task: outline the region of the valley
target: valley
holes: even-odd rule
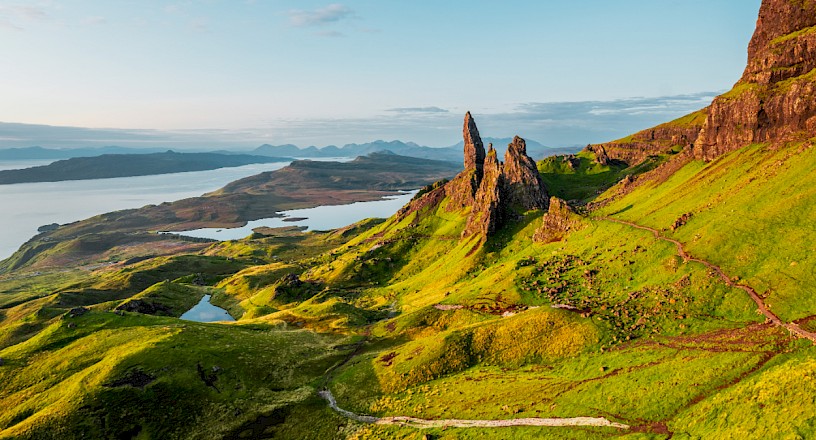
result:
[[[40,233],[0,266],[0,438],[259,439],[590,439],[811,438],[816,435],[816,296],[812,295],[816,274],[816,108],[812,104],[816,86],[816,2],[763,0],[743,79],[704,109],[618,140],[534,161],[524,138],[515,136],[498,149],[482,138],[475,116],[467,111],[462,124],[462,164],[375,152],[344,163],[296,161],[284,168],[240,179],[202,196],[96,216]],[[368,218],[333,230],[305,229],[294,221],[223,240],[158,233],[234,227],[288,210],[375,200],[401,193],[407,202],[386,218]],[[183,319],[203,298],[229,313],[217,322]]]

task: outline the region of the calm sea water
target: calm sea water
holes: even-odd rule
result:
[[[282,168],[289,163],[272,163],[251,165],[206,171],[147,176],[48,183],[29,183],[0,186],[0,259],[7,258],[24,243],[36,234],[38,226],[54,223],[63,224],[84,219],[98,214],[198,196],[218,189],[235,180],[264,172]],[[0,162],[0,169],[19,168],[20,161]],[[49,163],[45,161],[37,164]]]
[[[243,238],[251,234],[253,229],[261,227],[273,227],[304,226],[312,230],[329,230],[343,227],[367,218],[388,218],[410,201],[417,191],[412,191],[394,196],[387,196],[380,200],[365,202],[360,202],[344,205],[329,205],[306,209],[284,211],[278,212],[285,217],[264,219],[249,222],[244,227],[236,228],[208,228],[179,232],[177,234],[188,236],[221,240],[231,240]],[[294,219],[302,218],[304,220],[290,221],[283,221],[287,218]]]
[[[180,319],[199,322],[212,322],[235,321],[235,319],[227,313],[227,311],[210,303],[211,295],[205,295],[200,302],[191,309],[183,314]]]

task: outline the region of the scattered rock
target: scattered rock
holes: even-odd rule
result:
[[[671,230],[674,231],[683,226],[690,220],[693,215],[692,213],[686,213],[682,215],[677,219],[675,221],[671,226]]]
[[[169,307],[159,303],[154,303],[139,299],[134,299],[120,305],[116,308],[116,311],[125,312],[134,312],[149,315],[156,315],[171,316],[173,311]]]
[[[130,386],[136,388],[143,388],[156,380],[155,376],[149,374],[138,368],[134,368],[126,373],[125,375],[105,385],[108,387],[115,387]]]
[[[72,309],[68,312],[68,317],[72,317],[70,318],[81,316],[91,311],[87,308],[83,307],[77,307]]]
[[[197,371],[200,378],[203,383],[207,386],[212,388],[220,394],[220,390],[215,385],[218,379],[218,372],[213,369],[210,373],[204,369],[199,362],[197,365]]]

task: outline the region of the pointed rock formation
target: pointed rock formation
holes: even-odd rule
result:
[[[485,149],[474,120],[470,112],[467,112],[465,117],[463,130],[464,146],[464,162],[465,170],[475,169],[479,179],[481,179],[485,157]]]
[[[468,237],[478,233],[484,237],[492,235],[503,222],[506,210],[505,206],[505,182],[502,165],[498,160],[496,151],[491,144],[485,161],[483,178],[475,199],[475,203],[468,218],[466,227],[462,235]]]
[[[694,147],[694,156],[699,159],[712,160],[721,155],[753,143],[766,143],[777,144],[811,138],[816,134],[816,44],[816,2],[800,0],[763,0],[756,29],[748,49],[749,61],[742,78],[731,91],[715,99],[710,109],[706,123]]]
[[[486,154],[474,120],[469,112],[465,116],[463,133],[465,141],[465,170],[448,183],[427,188],[408,205],[397,213],[401,217],[433,207],[438,207],[447,199],[446,210],[451,211],[464,210],[468,215],[466,226],[462,233],[462,238],[477,235],[482,239],[487,238],[508,221],[513,219],[523,212],[536,209],[547,210],[549,198],[534,161],[526,154],[526,143],[521,137],[515,137],[513,143],[509,145],[504,164],[498,160],[497,153],[491,143]]]
[[[475,122],[470,112],[466,112],[463,129],[464,145],[464,163],[465,169],[450,183],[451,191],[449,191],[452,201],[449,209],[461,209],[469,206],[473,206],[476,200],[475,198],[480,186],[483,176],[484,171],[485,153],[484,147]]]
[[[516,136],[508,147],[505,157],[504,170],[507,200],[508,206],[524,211],[535,209],[547,209],[548,197],[535,162],[527,155],[525,139]]]

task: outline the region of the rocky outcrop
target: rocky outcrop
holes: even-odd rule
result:
[[[748,49],[748,63],[741,79],[731,91],[715,99],[712,105],[705,125],[694,147],[694,158],[712,160],[721,155],[753,143],[765,143],[776,144],[807,139],[816,135],[816,51],[816,2],[809,0],[763,0],[756,29]]]
[[[163,304],[150,302],[140,299],[133,299],[115,308],[119,311],[132,312],[149,315],[168,316],[172,316],[173,314],[171,309]]]
[[[621,161],[631,166],[637,165],[650,156],[666,153],[677,147],[682,149],[691,148],[697,140],[700,133],[705,123],[708,112],[708,107],[670,122],[642,131],[623,139],[607,143],[587,146],[585,150],[594,153],[598,162],[605,165],[611,164],[613,160]]]
[[[549,207],[548,212],[544,214],[542,226],[537,229],[533,237],[534,241],[540,243],[547,243],[561,241],[568,233],[581,227],[581,222],[580,218],[570,207],[566,202],[556,197],[552,197],[549,202]]]
[[[534,161],[528,156],[524,139],[516,137],[508,147],[504,163],[498,160],[497,153],[491,144],[486,154],[475,122],[470,113],[466,113],[463,132],[464,138],[465,170],[443,186],[430,187],[408,205],[399,211],[398,217],[403,217],[413,213],[418,213],[433,206],[438,206],[447,198],[447,210],[452,211],[463,210],[468,212],[467,222],[462,237],[478,236],[485,238],[494,233],[497,229],[523,212],[536,209],[547,210],[549,198]]]
[[[516,136],[508,147],[505,157],[504,166],[504,183],[506,190],[507,202],[510,207],[523,211],[535,209],[546,209],[548,196],[535,163],[527,154],[525,139]]]

